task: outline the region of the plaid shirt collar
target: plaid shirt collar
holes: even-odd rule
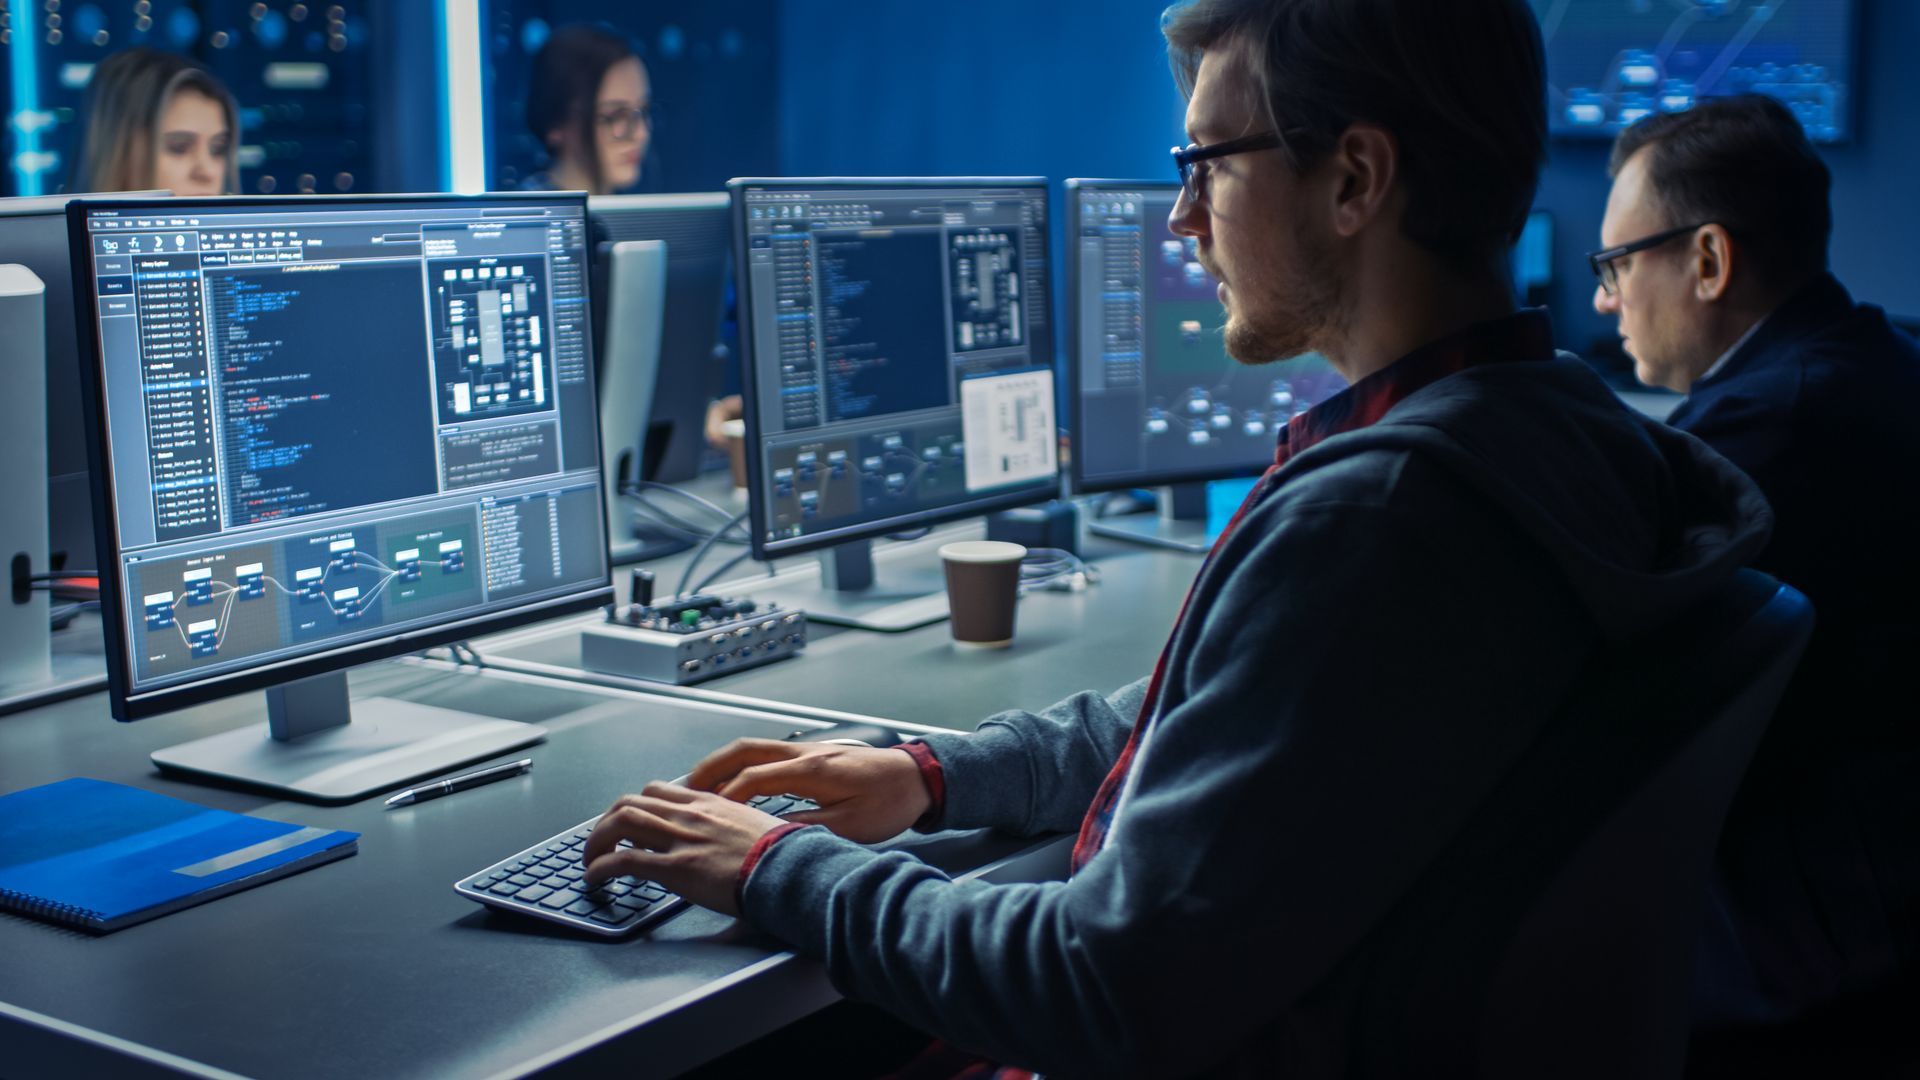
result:
[[[1398,402],[1430,384],[1473,365],[1495,362],[1550,359],[1553,355],[1551,322],[1544,308],[1533,308],[1476,324],[1421,347],[1291,419],[1278,436],[1274,466],[1282,466],[1293,457],[1332,436],[1373,425]]]

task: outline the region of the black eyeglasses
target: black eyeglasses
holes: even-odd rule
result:
[[[1286,143],[1281,132],[1268,132],[1205,145],[1192,144],[1182,148],[1172,148],[1171,153],[1187,198],[1197,204],[1205,199],[1209,169],[1205,164],[1214,159],[1231,155],[1281,147]]]
[[[1587,257],[1591,269],[1597,278],[1603,291],[1610,296],[1618,294],[1618,275],[1613,261],[1625,256],[1657,247],[1677,238],[1691,233],[1712,223],[1704,222],[1697,224],[1671,229],[1625,244],[1589,253]]]
[[[651,103],[635,109],[617,106],[601,110],[595,114],[595,122],[607,131],[612,138],[620,140],[632,139],[642,128],[651,128]]]

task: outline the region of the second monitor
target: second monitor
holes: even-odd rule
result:
[[[1184,550],[1205,551],[1208,545],[1205,481],[1257,475],[1272,462],[1279,430],[1294,416],[1345,388],[1345,381],[1317,354],[1250,367],[1226,355],[1221,330],[1223,314],[1215,280],[1200,263],[1194,239],[1174,235],[1167,223],[1180,189],[1177,182],[1068,180],[1069,367],[1073,398],[1072,468],[1075,490],[1083,493],[1171,485],[1161,496],[1161,514],[1095,521],[1090,531]]]
[[[903,629],[946,617],[938,563],[893,568],[876,578],[869,546],[872,537],[1047,499],[1058,492],[1058,457],[1047,261],[1047,187],[1042,179],[747,180],[731,182],[747,400],[749,502],[753,551],[758,559],[822,550],[822,589],[783,598],[818,618],[878,629]]]

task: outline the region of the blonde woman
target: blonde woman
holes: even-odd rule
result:
[[[212,74],[189,59],[146,48],[130,48],[113,54],[96,67],[90,84],[87,128],[72,189],[87,192],[165,189],[182,196],[229,194],[237,190],[238,176],[235,148],[238,137],[237,108],[231,95]]]

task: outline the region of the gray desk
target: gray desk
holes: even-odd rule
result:
[[[904,724],[970,730],[991,714],[1010,708],[1040,708],[1086,688],[1109,691],[1150,673],[1201,561],[1199,556],[1093,539],[1084,550],[1096,561],[1101,581],[1079,593],[1039,591],[1022,598],[1014,644],[1006,650],[968,650],[954,646],[945,622],[896,635],[812,625],[810,646],[801,657],[725,676],[673,693],[687,699],[734,702],[831,720],[847,714],[888,717]],[[523,670],[661,692],[659,685],[580,671],[579,631],[600,618],[597,614],[553,622],[474,643],[488,659]],[[932,558],[940,542],[979,532],[978,522],[887,550],[881,557]],[[802,559],[783,564],[781,575],[812,573]],[[748,576],[735,580],[748,586],[762,578]],[[708,592],[729,593],[725,583]]]
[[[454,894],[451,882],[593,813],[649,778],[677,776],[720,741],[743,734],[778,735],[806,722],[723,705],[661,698],[496,672],[442,671],[416,663],[390,663],[355,673],[356,695],[388,694],[548,726],[548,741],[529,750],[537,765],[529,775],[391,813],[376,800],[327,809],[160,778],[145,760],[151,749],[258,719],[258,693],[131,725],[114,724],[98,694],[0,718],[0,792],[81,774],[134,784],[220,808],[363,833],[359,855],[100,938],[0,914],[0,1069],[7,1077],[179,1075],[295,1077],[513,1076],[543,1070],[668,1076],[754,1039],[835,999],[820,970],[716,914],[688,910],[642,938],[610,944],[482,908]],[[925,845],[923,857],[948,868],[994,862],[993,880],[1031,879],[1061,870],[1064,845],[1040,846],[984,834],[953,834]]]

